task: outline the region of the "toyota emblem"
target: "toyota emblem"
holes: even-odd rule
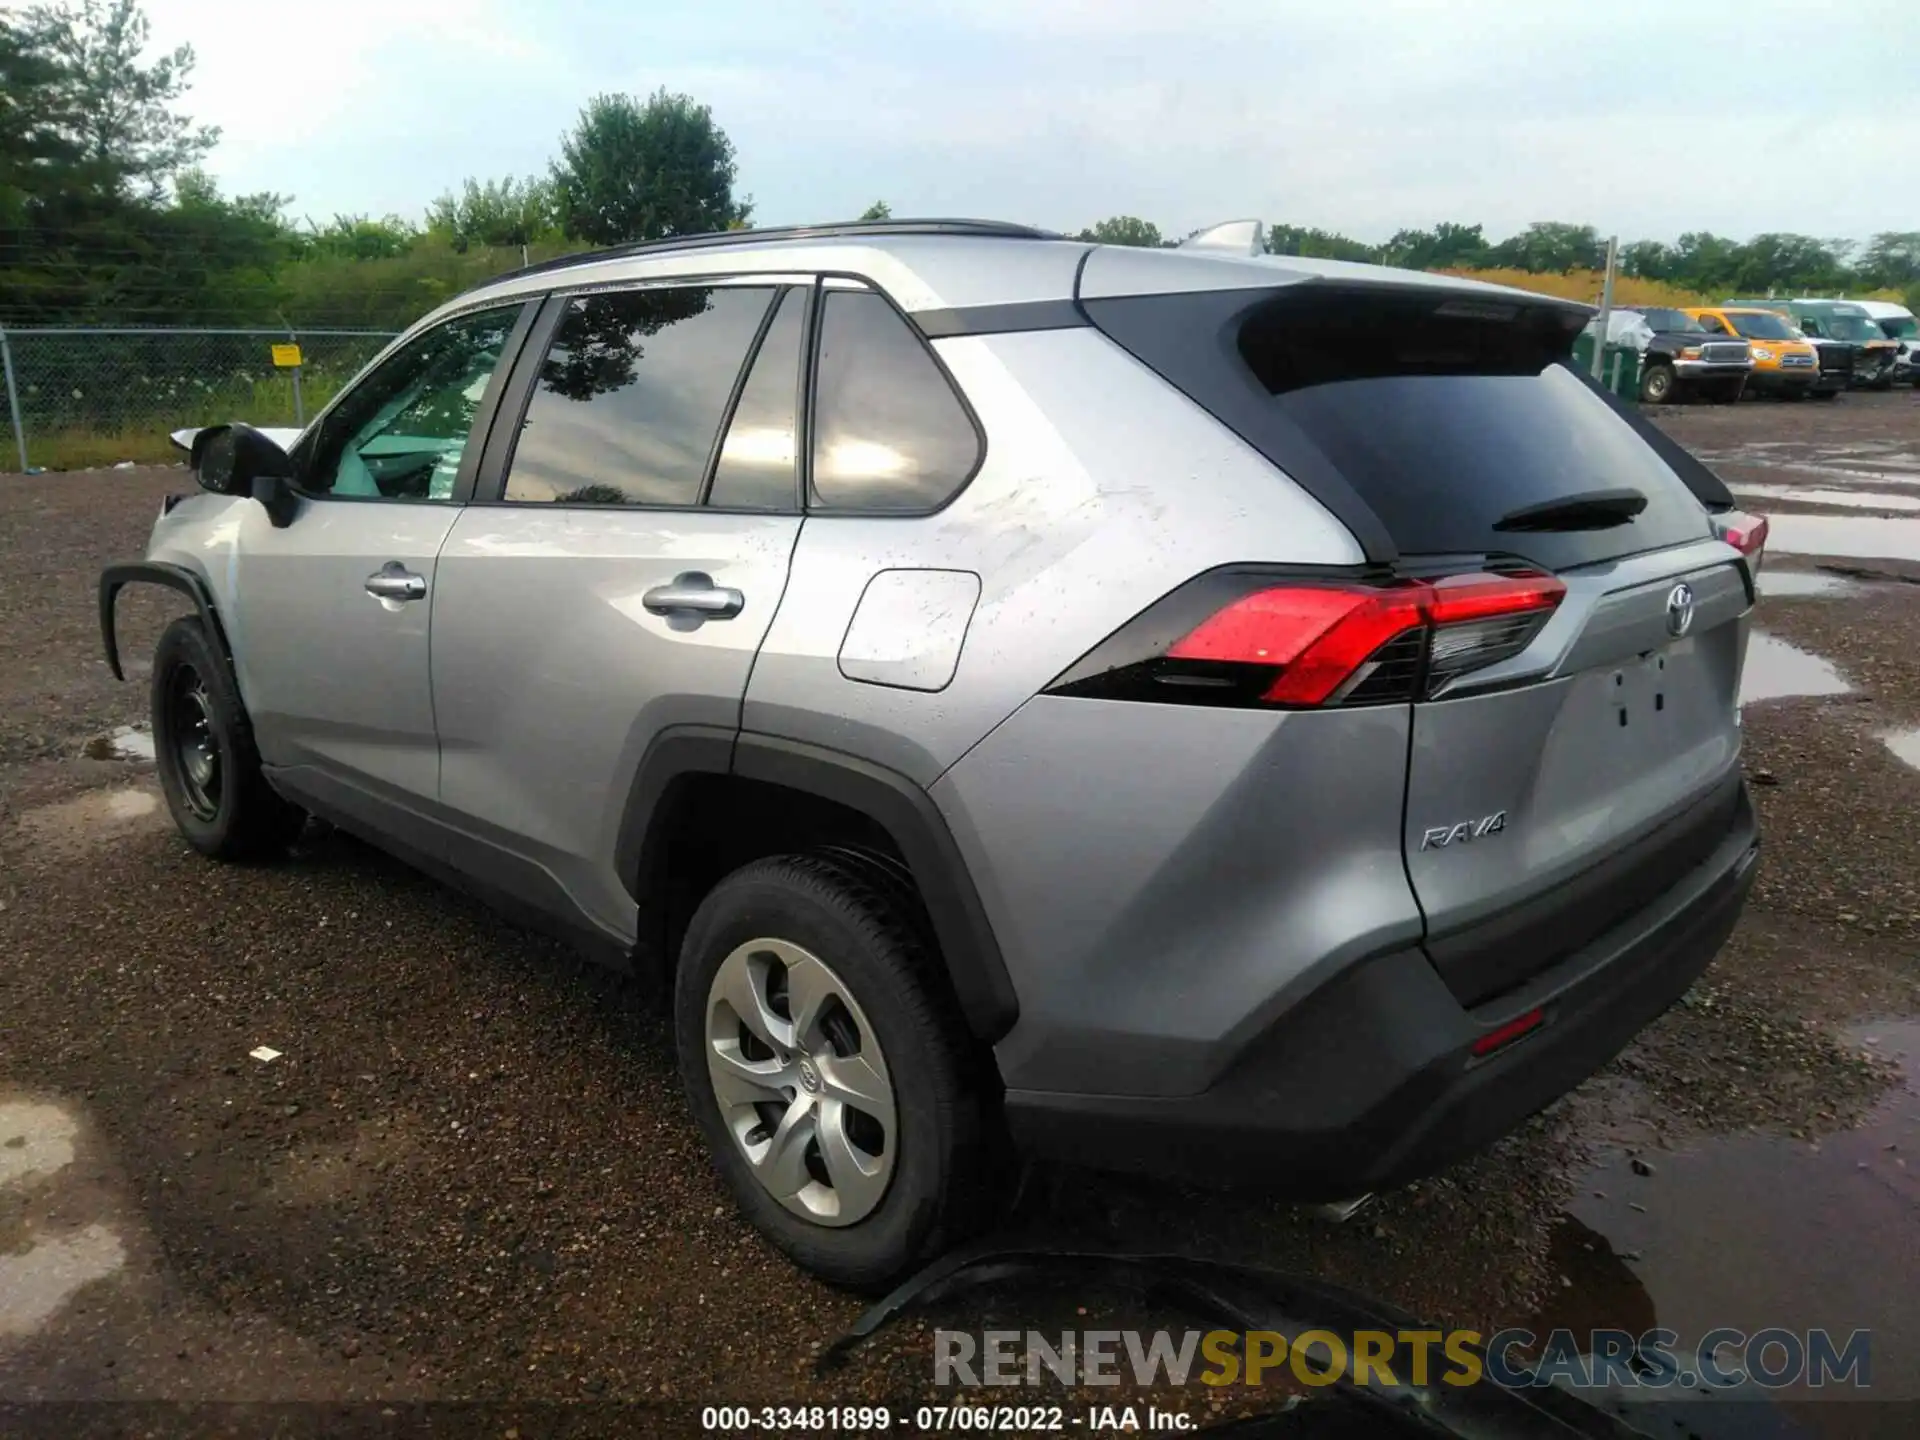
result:
[[[1682,583],[1673,587],[1666,600],[1666,624],[1671,635],[1675,637],[1685,636],[1693,622],[1695,610],[1695,596],[1689,584]]]

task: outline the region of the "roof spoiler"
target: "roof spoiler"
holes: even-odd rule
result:
[[[1263,223],[1258,220],[1238,220],[1213,226],[1197,232],[1180,243],[1178,249],[1226,253],[1243,256],[1259,256],[1265,254],[1265,235]]]

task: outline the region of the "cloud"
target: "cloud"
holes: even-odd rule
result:
[[[1773,228],[1858,236],[1904,226],[1919,170],[1901,108],[1913,89],[1906,58],[1920,51],[1920,7],[1823,10],[1813,51],[1801,12],[1724,0],[1619,0],[1606,7],[1545,6],[1530,0],[1348,0],[1334,5],[1248,0],[966,0],[912,6],[856,0],[789,6],[770,0],[656,0],[643,8],[606,0],[343,0],[305,29],[263,23],[262,6],[231,0],[153,0],[157,37],[192,40],[202,55],[193,108],[227,130],[214,169],[234,187],[294,191],[309,211],[420,209],[465,176],[538,171],[591,93],[668,86],[709,102],[739,150],[742,183],[763,223],[847,216],[884,197],[897,213],[980,213],[1073,229],[1109,213],[1139,213],[1174,231],[1245,214],[1372,237],[1445,218],[1483,222],[1497,235],[1539,218],[1583,220],[1636,237],[1713,227],[1739,236]]]

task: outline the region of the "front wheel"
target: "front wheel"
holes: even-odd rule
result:
[[[1641,395],[1643,400],[1651,404],[1664,404],[1673,399],[1676,385],[1676,376],[1672,367],[1664,363],[1653,363],[1644,370],[1641,379]]]
[[[696,910],[682,948],[675,986],[675,1035],[682,1083],[716,1166],[745,1216],[796,1263],[832,1283],[865,1290],[880,1288],[969,1235],[991,1216],[1001,1170],[996,1099],[989,1066],[962,1025],[906,899],[839,857],[783,856],[752,862],[721,881]]]
[[[274,792],[265,779],[248,720],[227,661],[198,618],[180,618],[164,631],[156,649],[150,696],[157,773],[173,819],[186,841],[203,854],[225,860],[264,859],[283,854],[303,826],[304,813]]]

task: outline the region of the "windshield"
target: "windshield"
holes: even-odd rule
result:
[[[1793,334],[1786,322],[1778,315],[1768,312],[1744,313],[1734,312],[1726,316],[1735,330],[1742,337],[1752,340],[1787,340],[1793,338]]]
[[[1861,315],[1833,314],[1826,317],[1825,331],[1834,337],[1853,342],[1877,341],[1885,338],[1879,327],[1868,316]]]
[[[1920,323],[1912,316],[1884,318],[1878,322],[1881,329],[1888,338],[1899,340],[1910,339],[1920,332]]]

